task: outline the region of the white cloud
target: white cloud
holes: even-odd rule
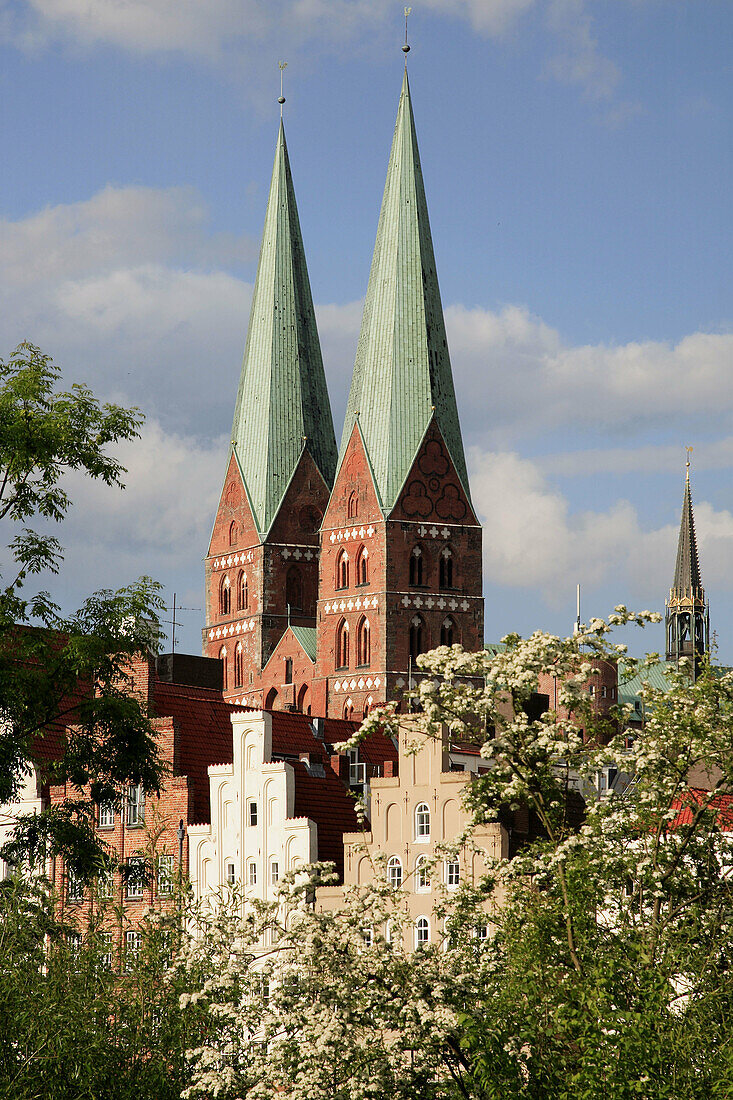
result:
[[[650,445],[625,448],[595,448],[547,455],[543,460],[543,468],[546,473],[568,477],[587,476],[610,473],[615,475],[681,472],[685,452],[680,445]],[[696,443],[694,447],[694,471],[726,469],[733,466],[733,435],[718,440]]]
[[[595,99],[610,100],[614,94],[620,78],[620,71],[614,63],[600,53],[598,43],[593,31],[592,21],[583,0],[550,0],[547,9],[548,26],[560,37],[562,51],[548,61],[548,72],[561,82],[581,87],[586,94]]]
[[[664,594],[664,578],[671,582],[679,527],[678,522],[651,529],[644,527],[635,508],[626,500],[614,500],[605,511],[572,511],[568,500],[550,484],[537,463],[510,452],[485,452],[475,449],[468,453],[473,499],[484,527],[484,574],[486,582],[538,590],[551,607],[566,598],[568,589],[577,582],[594,591],[612,582],[621,599],[655,592],[658,603]],[[696,529],[704,582],[708,590],[731,591],[733,584],[729,566],[733,550],[733,514],[726,510],[716,511],[708,502],[695,504]]]

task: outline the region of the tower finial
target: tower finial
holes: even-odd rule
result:
[[[686,460],[686,480],[689,485],[690,475],[691,456],[693,452],[693,447],[690,445],[685,448],[687,457]]]
[[[408,19],[412,9],[411,7],[404,7],[405,27],[405,39],[402,50],[405,55],[405,67],[407,64],[407,55],[410,51],[410,46],[408,40]]]
[[[280,77],[280,95],[277,102],[280,104],[280,116],[282,119],[283,113],[283,105],[286,101],[283,92],[283,74],[288,63],[285,61],[279,61]]]

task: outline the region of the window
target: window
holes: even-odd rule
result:
[[[293,681],[293,662],[292,658],[285,658],[285,683],[290,685]]]
[[[291,610],[303,610],[303,589],[302,576],[300,570],[295,566],[291,566],[287,573],[286,582],[286,601]]]
[[[391,856],[387,864],[389,886],[394,889],[398,889],[402,886],[403,870],[400,859],[396,856]]]
[[[425,651],[424,640],[425,633],[423,620],[421,616],[417,615],[411,619],[409,637],[409,654],[414,662],[419,655]]]
[[[446,546],[441,552],[439,563],[439,585],[440,589],[453,589],[453,557],[451,549]]]
[[[113,828],[115,823],[114,806],[110,802],[99,806],[98,815],[98,826],[101,828]]]
[[[222,664],[222,688],[225,692],[228,687],[227,651],[226,647],[222,647],[219,652],[219,659]]]
[[[229,886],[233,886],[235,882],[235,865],[232,861],[226,863],[226,881]]]
[[[489,938],[489,928],[488,924],[482,924],[477,926],[476,931],[476,936],[479,941],[487,941]]]
[[[157,888],[159,896],[164,897],[172,895],[173,891],[174,859],[172,854],[164,854],[158,857],[158,877]]]
[[[248,822],[250,826],[256,826],[258,822],[258,809],[256,801],[250,801],[248,805]]]
[[[415,814],[415,836],[416,840],[427,840],[430,836],[430,811],[428,805],[423,802],[416,807]]]
[[[353,717],[353,710],[354,710],[352,702],[349,699],[344,705],[342,713],[343,719],[347,721],[351,721]]]
[[[416,947],[424,946],[429,943],[430,937],[430,931],[429,922],[426,917],[419,917],[415,926],[415,937]]]
[[[248,582],[246,574],[244,571],[240,571],[237,584],[237,604],[238,610],[244,610],[248,608]]]
[[[591,684],[588,689],[589,695],[591,699],[594,699],[596,694],[596,686],[597,685]]]
[[[357,553],[356,564],[356,585],[365,585],[369,583],[368,570],[368,550],[362,546]]]
[[[77,933],[69,933],[67,936],[67,947],[72,958],[77,959],[81,953],[82,939],[81,934]]]
[[[384,935],[386,944],[391,945],[393,942],[393,927],[391,921],[387,921],[385,925],[385,931]]]
[[[454,625],[453,620],[448,616],[443,622],[441,626],[440,644],[446,646],[452,646],[454,643]]]
[[[460,882],[460,865],[457,859],[447,860],[445,865],[446,871],[446,885],[450,888],[456,888]]]
[[[113,942],[113,934],[110,932],[102,932],[99,934],[100,956],[100,962],[102,967],[107,970],[111,970],[113,963],[113,953],[114,949]]]
[[[427,855],[422,855],[417,858],[415,865],[415,888],[417,892],[428,892],[431,886]]]
[[[231,590],[229,576],[224,576],[220,584],[219,595],[219,609],[221,615],[229,615],[231,611]]]
[[[97,881],[97,889],[98,897],[102,900],[107,900],[113,897],[114,891],[114,879],[111,872],[104,872],[99,875]]]
[[[129,785],[127,790],[126,817],[126,824],[130,827],[137,827],[144,824],[145,816],[145,795],[141,784]]]
[[[358,495],[356,491],[352,491],[348,499],[347,512],[348,518],[351,519],[358,517]]]
[[[606,698],[607,696],[607,686],[603,685],[601,690],[602,698]]]
[[[276,885],[279,880],[279,865],[277,861],[272,861],[270,867],[270,879],[271,885]]]
[[[414,547],[410,556],[409,569],[409,582],[411,586],[419,586],[423,585],[424,567],[424,559],[421,547]]]
[[[336,588],[341,589],[348,588],[349,584],[349,562],[348,553],[342,549],[337,557],[336,574]]]
[[[357,666],[367,666],[370,662],[370,626],[369,621],[366,617],[362,617],[359,622],[357,628]]]
[[[83,881],[69,868],[67,871],[67,901],[71,904],[78,904],[83,901],[84,891]]]
[[[361,935],[364,946],[368,948],[372,946],[373,940],[373,932],[371,927],[365,927],[361,929]]]
[[[235,648],[234,659],[234,687],[241,687],[243,683],[243,649],[242,644],[240,641]]]
[[[230,524],[229,533],[229,542],[230,546],[236,546],[238,542],[239,536],[239,532],[238,525],[235,520]]]
[[[145,864],[144,859],[138,856],[132,856],[128,861],[127,867],[126,890],[126,897],[132,900],[144,898],[144,888],[145,884],[144,880]]]
[[[133,969],[140,952],[142,937],[140,932],[136,931],[127,931],[125,934],[125,970],[130,971]]]
[[[257,866],[255,862],[251,861],[248,865],[248,882],[250,886],[256,886],[257,882]]]
[[[349,664],[349,626],[345,619],[342,619],[337,627],[336,636],[336,667],[340,669],[348,668]]]

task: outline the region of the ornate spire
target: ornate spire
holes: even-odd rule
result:
[[[431,418],[435,417],[465,490],[470,495],[446,336],[408,81],[405,70],[383,198],[341,448],[343,457],[357,416],[385,513],[393,507]]]
[[[306,446],[330,489],[335,472],[336,443],[284,131],[281,119],[232,432],[232,440],[260,535],[264,538],[277,513],[285,491]]]
[[[697,673],[700,658],[709,650],[709,611],[701,578],[694,523],[690,483],[690,455],[693,448],[687,447],[686,477],[674,578],[666,607],[667,647],[667,660],[677,660],[682,656],[693,657]]]

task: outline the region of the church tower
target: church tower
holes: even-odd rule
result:
[[[699,671],[701,658],[709,652],[709,608],[702,585],[696,540],[690,486],[690,463],[688,450],[685,488],[674,577],[665,609],[667,648],[666,657],[668,661],[677,662],[681,656],[693,659],[695,677]]]
[[[234,418],[227,470],[205,564],[206,586],[206,625],[203,632],[203,654],[223,660],[225,699],[262,706],[266,681],[281,683],[289,680],[285,669],[266,668],[288,625],[315,639],[319,543],[319,531],[333,482],[337,456],[335,437],[283,125],[281,119]]]
[[[460,643],[469,651],[483,646],[481,531],[471,501],[407,75],[405,69],[335,481],[323,522],[318,612],[317,659],[313,713],[360,719],[373,705],[395,697],[419,677],[415,659],[421,653],[442,644]]]

